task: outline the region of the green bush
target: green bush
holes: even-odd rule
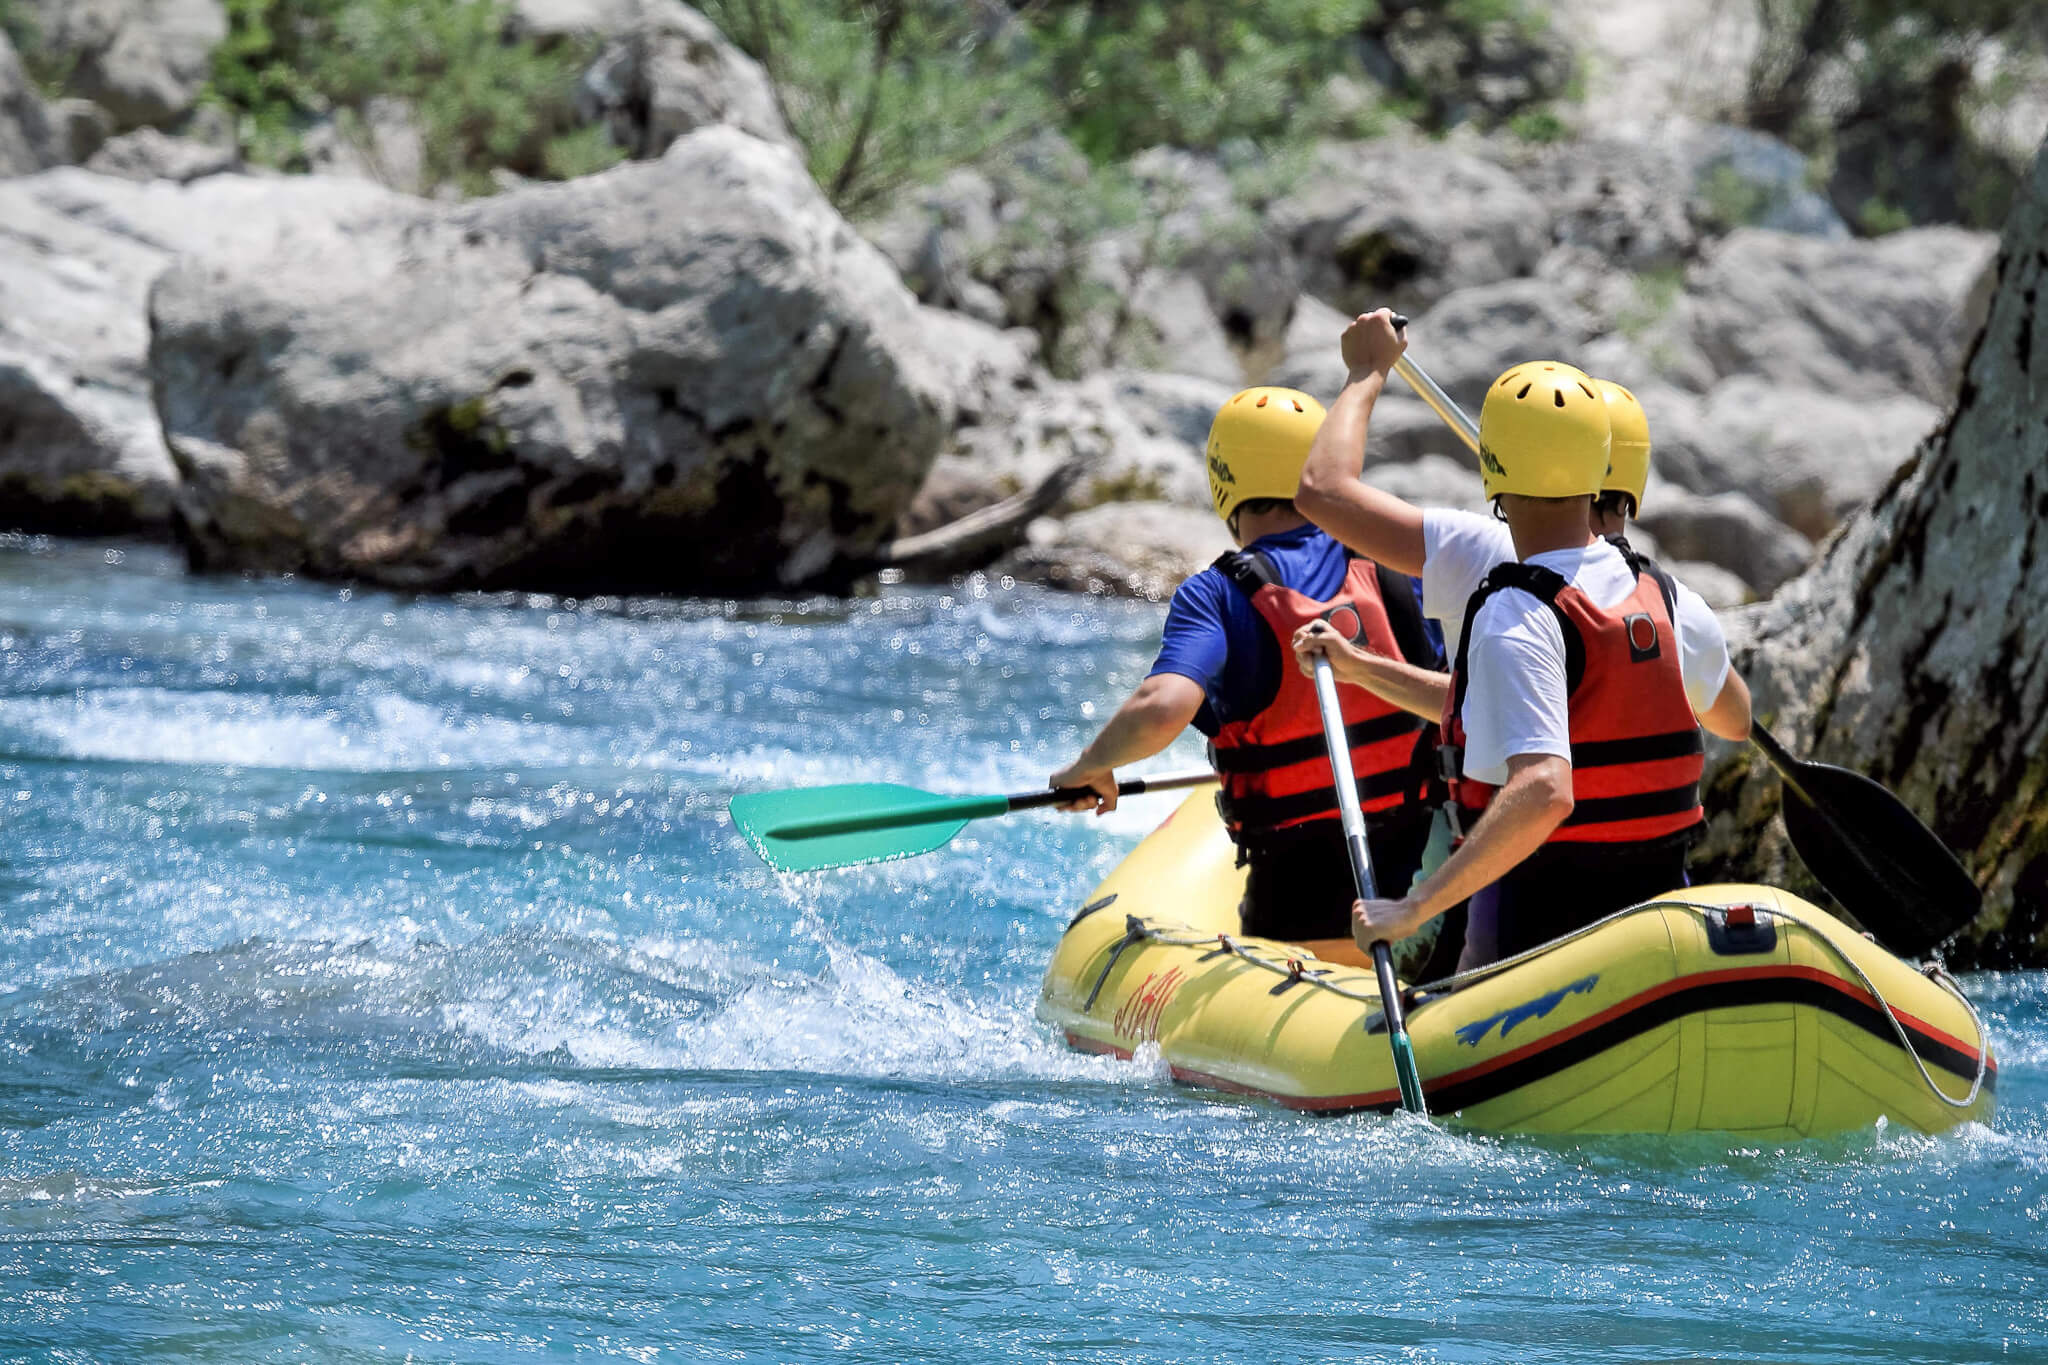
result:
[[[1097,160],[1116,160],[1157,144],[1210,149],[1237,138],[1280,142],[1327,132],[1347,132],[1326,93],[1332,77],[1362,75],[1355,41],[1362,24],[1378,10],[1374,0],[1092,0],[1088,3],[1048,4],[1030,28],[1046,77],[1064,109],[1066,133]]]
[[[854,216],[883,206],[901,188],[934,180],[953,166],[978,161],[1024,132],[1056,121],[1056,113],[1035,78],[1031,55],[1015,41],[991,44],[973,7],[940,0],[709,0],[699,6],[740,48],[762,63],[776,89],[785,117],[807,153],[812,175],[842,211]]]
[[[594,43],[559,42],[546,46],[508,35],[504,6],[492,0],[227,0],[230,33],[216,54],[207,100],[233,113],[244,152],[253,161],[288,169],[304,169],[303,133],[320,118],[358,121],[373,96],[395,96],[410,103],[421,128],[429,185],[454,184],[469,192],[489,192],[491,169],[502,167],[537,178],[609,164],[586,129],[577,129],[571,104],[577,80],[596,52]]]
[[[2010,94],[1989,64],[2000,51],[2038,78],[2048,69],[2048,7],[2037,0],[1755,0],[1763,32],[1748,75],[1744,114],[1748,123],[1790,141],[1831,170],[1825,192],[1847,219],[1869,232],[1889,231],[1909,222],[1956,221],[1993,229],[2001,223],[2026,159],[2021,152],[1984,145],[1973,130],[1973,116]]]

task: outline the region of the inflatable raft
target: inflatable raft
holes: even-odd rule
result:
[[[1948,977],[1919,972],[1814,905],[1768,886],[1720,885],[1685,888],[1442,988],[1413,994],[1407,1017],[1431,1112],[1480,1129],[1540,1133],[1731,1131],[1775,1140],[1867,1128],[1883,1118],[1929,1133],[1992,1115],[1997,1068],[1978,1017]],[[1177,1081],[1314,1111],[1393,1110],[1399,1101],[1373,973],[1348,945],[1295,946],[1236,934],[1242,875],[1208,792],[1195,792],[1079,908],[1052,959],[1037,1010],[1074,1048],[1127,1058],[1155,1046]]]

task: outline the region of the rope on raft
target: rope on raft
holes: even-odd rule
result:
[[[1150,925],[1136,915],[1127,915],[1125,936],[1115,944],[1082,1009],[1090,1011],[1124,950],[1140,940],[1185,947],[1217,946],[1201,960],[1228,954],[1254,966],[1361,1003],[1380,1004],[1377,982],[1369,993],[1347,989],[1342,980],[1373,980],[1361,975],[1331,980],[1330,969],[1310,970],[1299,957],[1265,956],[1234,941],[1229,935],[1173,936]],[[1979,1014],[1951,976],[1937,965],[1925,974],[1963,1006],[1979,1038],[1976,1074],[1966,1095],[1960,1101],[1946,1094],[1932,1077],[1891,1004],[1871,977],[1819,927],[1780,907],[1758,907],[1761,911],[1804,929],[1853,972],[1889,1022],[1901,1048],[1913,1062],[1927,1090],[1948,1107],[1968,1110],[1977,1100],[1988,1071],[1989,1039]],[[1624,908],[1558,938],[1493,963],[1411,988],[1411,996],[1444,994],[1532,960],[1634,915],[1665,908],[1688,910],[1704,918],[1711,912],[1725,912],[1728,907],[1661,897]],[[1366,1020],[1367,1032],[1373,1031],[1373,1019]]]

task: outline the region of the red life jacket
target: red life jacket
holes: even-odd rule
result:
[[[1574,810],[1546,843],[1632,843],[1661,839],[1704,822],[1698,791],[1703,772],[1702,733],[1686,696],[1674,625],[1675,591],[1667,574],[1618,539],[1615,543],[1637,578],[1635,589],[1622,602],[1603,608],[1551,569],[1517,562],[1497,564],[1468,602],[1442,730],[1446,739],[1438,756],[1459,828],[1469,829],[1497,788],[1462,775],[1465,733],[1461,713],[1469,678],[1467,656],[1478,611],[1496,591],[1520,587],[1545,603],[1557,617],[1566,648]]]
[[[1282,664],[1279,686],[1271,702],[1252,717],[1223,725],[1209,746],[1210,759],[1224,780],[1218,804],[1230,833],[1242,846],[1275,831],[1338,817],[1337,798],[1313,682],[1294,664],[1291,643],[1296,630],[1312,621],[1323,619],[1352,641],[1383,655],[1438,669],[1439,655],[1425,628],[1411,582],[1362,558],[1352,558],[1336,598],[1319,602],[1279,583],[1270,563],[1255,551],[1222,555],[1213,565],[1248,597],[1278,643]],[[1386,812],[1420,796],[1420,784],[1410,780],[1416,734],[1430,724],[1359,687],[1342,687],[1339,692],[1361,809],[1369,815]]]

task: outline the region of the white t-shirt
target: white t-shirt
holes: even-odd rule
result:
[[[1421,577],[1423,614],[1441,622],[1448,661],[1455,661],[1466,605],[1494,565],[1517,558],[1508,526],[1492,516],[1447,509],[1426,509],[1423,515],[1425,562]],[[1713,611],[1699,595],[1674,579],[1676,630],[1687,696],[1696,714],[1707,710],[1720,694],[1730,667],[1726,637]],[[1595,601],[1606,606],[1634,589],[1631,581],[1611,599],[1591,593]],[[1535,562],[1549,564],[1549,556],[1539,556]]]
[[[1466,733],[1464,771],[1469,778],[1496,785],[1506,783],[1508,759],[1536,753],[1571,758],[1566,652],[1561,628],[1551,609],[1535,596],[1521,589],[1506,589],[1490,597],[1477,615],[1468,661],[1470,673],[1462,715]],[[1603,540],[1589,546],[1534,555],[1527,562],[1554,570],[1601,607],[1617,604],[1634,592],[1636,580],[1618,549]],[[1694,676],[1706,677],[1697,664],[1686,669],[1688,698],[1696,712],[1707,708],[1718,694],[1728,668],[1725,640],[1716,623],[1711,634],[1720,665],[1712,673],[1711,691],[1695,688]],[[1682,613],[1675,626],[1682,668],[1691,649]]]

